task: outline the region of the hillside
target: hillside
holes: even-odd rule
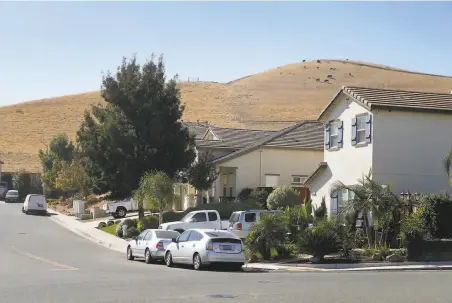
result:
[[[184,121],[206,121],[217,126],[263,129],[279,129],[304,119],[315,119],[322,108],[327,104],[342,85],[347,85],[405,89],[449,93],[452,89],[452,77],[429,75],[401,70],[389,67],[353,61],[321,60],[321,62],[311,61],[282,66],[226,83],[204,82],[180,82],[182,102],[187,106],[183,117]],[[39,171],[40,167],[37,155],[54,134],[65,132],[73,139],[83,116],[83,111],[91,105],[102,101],[97,91],[82,94],[32,101],[10,106],[0,107],[2,138],[0,142],[0,159],[5,162],[4,171],[14,171],[21,168],[31,171]]]

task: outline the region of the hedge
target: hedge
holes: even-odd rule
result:
[[[407,248],[408,255],[407,259],[411,261],[452,261],[452,240],[438,240],[440,239],[432,240],[424,240],[417,238],[419,239],[414,239],[408,243]]]

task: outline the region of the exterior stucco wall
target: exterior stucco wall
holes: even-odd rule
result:
[[[323,158],[323,151],[318,150],[285,149],[281,148],[270,148],[264,147],[230,160],[218,165],[221,167],[236,167],[236,186],[235,193],[236,195],[245,187],[253,188],[261,186],[265,186],[265,174],[279,174],[279,185],[291,185],[292,179],[292,175],[309,175],[319,164]],[[221,192],[215,190],[216,200]]]
[[[443,190],[452,191],[443,163],[444,156],[452,146],[452,115],[434,113],[378,110],[374,110],[374,122],[375,126],[374,135],[375,140],[374,153],[373,179],[378,182],[386,184],[392,184],[392,189],[395,194],[408,190],[412,193],[417,192],[438,192]]]
[[[328,167],[314,178],[308,185],[311,191],[311,195],[314,207],[319,207],[324,196],[329,215],[332,209],[332,203],[329,192],[331,184],[336,181],[340,181],[346,184],[356,184],[358,179],[361,179],[363,175],[367,174],[372,165],[372,150],[374,143],[374,136],[372,135],[372,142],[361,145],[352,145],[351,135],[352,133],[352,119],[361,114],[369,113],[369,111],[343,94],[342,94],[337,101],[334,106],[321,121],[324,124],[329,121],[339,119],[343,121],[343,147],[338,149],[333,149],[325,150],[323,161],[327,162]],[[372,133],[374,127],[372,126]]]

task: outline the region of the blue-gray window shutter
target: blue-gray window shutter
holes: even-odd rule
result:
[[[366,116],[366,127],[365,132],[366,142],[370,143],[371,142],[371,138],[372,122],[372,114],[371,116],[370,114]]]
[[[356,145],[357,143],[357,118],[352,118],[352,122],[351,135],[351,143],[352,145]]]
[[[325,148],[327,151],[330,147],[330,123],[326,123],[325,128]]]
[[[340,125],[338,128],[338,147],[341,148],[343,147],[343,120],[342,122],[341,120]]]

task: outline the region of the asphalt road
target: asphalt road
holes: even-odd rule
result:
[[[129,302],[198,302],[261,302],[363,303],[383,303],[395,302],[400,303],[451,302],[451,291],[452,273],[444,271],[327,273],[313,272],[281,273],[247,273],[196,271],[183,268],[167,268],[163,265],[148,265],[139,261],[127,262],[125,255],[110,250],[83,238],[65,229],[46,217],[21,214],[21,204],[5,204],[0,201],[0,303],[12,303]]]

